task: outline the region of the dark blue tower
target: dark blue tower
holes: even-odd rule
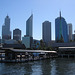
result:
[[[68,29],[67,24],[64,18],[62,17],[61,16],[61,11],[60,13],[60,17],[56,18],[55,21],[55,40],[57,41],[58,39],[58,41],[62,38],[64,42],[68,42]]]

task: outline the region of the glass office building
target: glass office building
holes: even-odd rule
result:
[[[62,37],[64,42],[68,42],[68,26],[64,18],[62,17],[61,16],[61,11],[60,13],[60,17],[56,18],[55,21],[55,39],[56,41],[61,39],[61,35]]]
[[[32,29],[33,25],[33,13],[28,19],[26,22],[26,35],[32,37],[33,37],[33,32],[32,34],[33,28]]]

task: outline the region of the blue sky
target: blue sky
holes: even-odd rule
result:
[[[42,37],[42,23],[46,20],[50,21],[51,22],[52,32],[52,40],[56,39],[55,38],[55,18],[59,17],[59,13],[61,9],[61,11],[62,15],[65,19],[67,23],[72,23],[73,27],[73,32],[75,29],[75,0],[0,0],[0,35],[1,37],[2,25],[4,24],[4,20],[7,14],[8,14],[11,20],[11,25],[10,27],[12,28],[10,28],[13,33],[13,30],[16,28],[18,28],[22,30],[22,35],[23,37],[26,33],[26,20],[28,19],[32,12],[33,12],[33,38],[36,39],[40,40]]]

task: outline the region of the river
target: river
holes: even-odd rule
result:
[[[53,59],[48,59],[44,60],[34,61],[22,63],[0,63],[0,75],[75,75],[75,59],[73,58],[57,58]]]

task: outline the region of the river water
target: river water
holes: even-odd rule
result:
[[[48,59],[44,60],[34,61],[22,63],[0,63],[0,75],[75,75],[75,59],[73,58],[57,58],[53,59]]]

